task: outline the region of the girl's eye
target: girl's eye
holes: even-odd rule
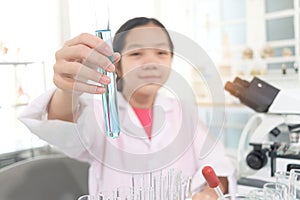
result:
[[[138,52],[134,52],[129,55],[131,56],[139,56],[141,54]]]
[[[161,55],[167,55],[169,53],[166,51],[159,51],[158,54]]]

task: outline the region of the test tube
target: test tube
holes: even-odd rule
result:
[[[111,83],[107,85],[103,85],[106,91],[102,96],[102,103],[104,115],[105,125],[106,131],[106,135],[112,138],[115,138],[119,136],[120,132],[119,112],[118,109],[117,94],[116,73],[114,72],[108,72],[99,67],[98,70],[105,75],[106,75],[111,79]],[[108,45],[112,46],[111,32],[109,28],[104,30],[96,30],[96,36],[100,38],[105,41]],[[112,63],[114,61],[113,56],[108,56],[108,57]]]
[[[202,169],[202,173],[204,177],[210,188],[214,188],[214,189],[217,194],[219,198],[219,199],[223,199],[223,194],[219,186],[220,182],[214,171],[212,167],[208,166],[206,166]]]
[[[185,199],[188,200],[192,200],[192,191],[191,187],[192,181],[192,177],[188,177],[187,182],[186,190]]]

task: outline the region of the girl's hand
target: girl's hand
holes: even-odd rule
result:
[[[192,200],[217,200],[218,198],[218,197],[214,190],[209,190],[211,191],[205,191],[194,194]]]
[[[110,84],[110,78],[97,71],[98,67],[100,67],[105,70],[111,72],[115,70],[115,67],[108,58],[108,56],[114,56],[114,62],[118,62],[120,58],[120,53],[113,53],[113,51],[104,41],[97,37],[88,33],[84,33],[66,42],[62,48],[56,52],[56,62],[54,66],[54,75],[53,80],[55,85],[60,89],[65,92],[76,92],[80,94],[82,93],[101,94],[105,92],[105,89],[99,84]]]
[[[218,196],[216,192],[213,188],[211,188],[207,185],[206,185],[201,192],[194,194],[192,200],[217,200],[218,198]],[[218,177],[218,178],[220,182],[219,188],[220,187],[223,193],[224,194],[228,193],[228,181],[227,177]]]

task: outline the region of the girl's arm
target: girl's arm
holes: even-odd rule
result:
[[[84,33],[66,42],[62,48],[56,52],[55,59],[56,57],[56,62],[53,67],[54,73],[53,81],[57,88],[52,98],[48,107],[48,119],[56,119],[73,122],[76,121],[76,114],[78,107],[78,98],[82,93],[101,94],[105,92],[105,89],[100,84],[110,84],[110,78],[97,71],[100,65],[105,70],[110,72],[115,70],[115,67],[107,57],[113,55],[116,63],[121,56],[117,53],[113,54],[112,50],[102,39],[90,34]]]

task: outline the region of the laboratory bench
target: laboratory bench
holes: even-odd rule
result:
[[[38,147],[20,149],[16,151],[6,152],[4,153],[0,153],[0,169],[7,166],[17,163],[17,162],[26,160],[41,156],[48,155],[54,155],[61,154],[61,153],[49,145],[46,144]]]

